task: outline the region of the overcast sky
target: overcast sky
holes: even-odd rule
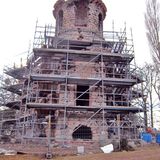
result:
[[[32,42],[34,34],[36,21],[38,19],[40,24],[44,25],[45,24],[53,24],[55,23],[54,19],[52,15],[53,6],[56,0],[0,0],[0,18],[1,22],[0,35],[0,44],[1,48],[0,59],[0,68],[5,65],[12,64],[14,60],[18,59],[20,62],[20,56],[24,55],[23,52],[27,51],[29,47],[29,42]],[[104,23],[104,30],[111,30],[111,26],[113,19],[115,24],[115,28],[118,29],[123,28],[125,21],[127,24],[128,31],[132,26],[133,32],[133,36],[134,40],[136,61],[139,64],[143,64],[145,61],[150,62],[151,60],[148,45],[146,38],[145,31],[144,19],[145,5],[145,0],[102,0],[106,5],[108,10],[106,19]]]

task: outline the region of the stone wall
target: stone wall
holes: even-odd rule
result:
[[[106,8],[104,4],[101,0],[70,0],[66,1],[60,0],[55,4],[53,13],[56,20],[56,34],[58,37],[75,40],[79,40],[90,41],[94,39],[97,40],[101,40],[103,39],[102,35],[103,27],[103,20],[105,19],[106,13]],[[58,25],[62,23],[58,21],[60,20],[59,13],[61,11],[63,11],[63,26],[61,27]],[[100,14],[102,18],[101,22],[99,22],[99,16]]]
[[[81,79],[96,78],[100,78],[101,74],[100,73],[100,64],[91,62],[88,65],[88,62],[85,62],[78,61],[74,62],[75,65],[69,71],[69,76],[72,77],[80,77]],[[103,105],[104,107],[106,104],[104,102],[102,94],[102,89],[99,87],[91,87],[90,85],[89,94],[89,107],[99,107]],[[76,85],[69,85],[68,87],[67,98],[67,102],[69,102],[69,106],[76,106],[76,101],[75,101],[77,93],[77,89]],[[65,104],[65,84],[61,84],[60,86],[59,84],[59,91],[60,89],[59,96],[59,103],[61,104]],[[105,99],[107,98],[105,97],[104,97]]]
[[[64,130],[63,125],[59,125],[62,124],[63,124],[64,116],[63,114],[59,114],[58,118],[57,125],[55,132],[55,139],[56,141],[60,141],[64,139],[63,138],[69,142],[70,141],[76,142],[78,140],[88,141],[92,141],[99,142],[101,137],[99,136],[103,133],[99,132],[102,130],[102,116],[101,118],[97,117],[93,118],[92,119],[88,121],[88,119],[94,114],[92,113],[87,113],[89,112],[83,113],[85,112],[79,112],[79,114],[78,111],[75,113],[68,113],[66,119],[66,125]],[[74,130],[78,127],[82,125],[86,126],[90,128],[91,128],[92,135],[92,139],[88,140],[82,139],[73,139],[73,135],[72,137]],[[106,133],[106,138],[107,140],[108,136]]]
[[[102,88],[100,87],[92,87],[90,94],[90,106],[95,107],[99,107],[106,106],[106,103],[104,102],[106,98],[106,96],[105,94],[103,98],[102,92]],[[104,97],[104,101],[103,99]]]
[[[76,101],[75,103],[76,95],[75,97],[76,93],[75,95],[76,85],[68,85],[67,88],[67,93],[66,98],[67,98],[65,102],[65,84],[60,84],[58,88],[59,88],[59,104],[64,104],[68,103],[70,107],[71,106],[75,106]]]

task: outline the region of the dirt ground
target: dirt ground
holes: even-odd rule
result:
[[[96,154],[91,154],[80,156],[72,156],[58,157],[54,157],[53,160],[160,160],[160,146],[156,145],[152,146],[149,146],[137,149],[136,151],[128,152],[125,151],[121,152],[116,152],[109,154],[102,154],[104,153]],[[45,158],[41,156],[22,155],[16,155],[18,156],[0,156],[0,160],[45,160]]]

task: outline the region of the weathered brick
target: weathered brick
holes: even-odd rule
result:
[[[58,36],[63,38],[75,40],[86,40],[90,41],[94,39],[99,40],[103,39],[101,32],[103,31],[103,20],[105,19],[106,13],[106,8],[104,4],[101,0],[97,1],[89,0],[68,0],[66,1],[62,0],[58,0],[54,7],[54,9],[53,13],[56,20],[56,26],[57,30],[56,31]],[[59,13],[64,13],[62,14]]]

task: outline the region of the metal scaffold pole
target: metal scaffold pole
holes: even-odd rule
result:
[[[66,139],[66,133],[65,128],[66,130],[66,124],[67,112],[68,98],[68,86],[67,88],[68,84],[68,69],[69,61],[68,63],[69,59],[69,54],[67,51],[66,56],[66,71],[65,75],[66,73],[65,77],[66,75],[65,82],[65,104],[64,113],[64,117],[63,122],[64,120],[63,125],[63,147],[67,146],[66,145],[65,143]],[[68,42],[68,49],[69,47],[69,40]]]
[[[22,131],[21,143],[24,143],[25,127],[26,127],[26,117],[28,116],[27,113],[27,105],[29,96],[30,80],[31,71],[32,59],[29,64],[29,71],[27,85],[27,91],[26,95],[25,106],[24,111],[22,111],[23,120]],[[21,118],[20,116],[19,118]]]
[[[103,119],[103,123],[102,121],[103,125],[102,129],[103,135],[105,131],[105,114],[104,105],[105,101],[104,90],[104,79],[103,81],[104,77],[104,65],[103,54],[102,54],[101,55],[101,73],[102,87],[102,108],[103,108],[102,112],[103,116],[102,115]],[[101,53],[102,53],[102,46],[103,48],[102,41],[101,43]]]
[[[49,159],[53,158],[53,155],[51,147],[51,112],[49,112],[48,119],[48,149],[46,154],[46,158]]]
[[[103,45],[101,40],[101,55],[100,59],[101,63],[101,71],[100,69],[101,73],[101,83],[102,87],[101,85],[102,89],[101,91],[102,95],[102,99],[101,103],[102,111],[102,129],[100,135],[101,139],[100,137],[100,145],[102,146],[106,144],[107,137],[106,136],[106,129],[105,131],[106,127],[105,114],[105,108],[104,110],[105,104],[105,100],[106,102],[104,92],[105,92],[104,89],[104,72],[105,68],[104,68],[105,66],[102,52]]]

